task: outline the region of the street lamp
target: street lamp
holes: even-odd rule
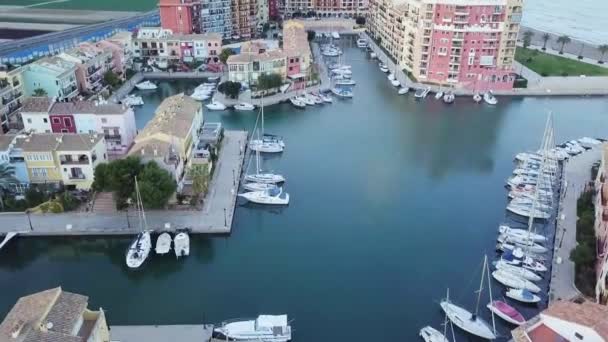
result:
[[[30,211],[28,208],[25,212],[27,216],[29,225],[31,231],[33,231],[33,227],[31,221],[30,215]]]
[[[225,223],[225,227],[227,227],[227,219],[226,208],[224,208],[224,215]]]
[[[131,198],[127,198],[126,203],[127,201],[126,213],[126,217],[128,229],[130,230],[130,224],[128,212],[129,206],[130,206],[132,201]]]

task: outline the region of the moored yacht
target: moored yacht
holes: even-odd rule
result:
[[[523,229],[510,228],[509,226],[504,225],[500,225],[498,229],[499,233],[509,236],[513,236],[525,238],[530,239],[537,242],[545,242],[548,240],[545,236]]]
[[[508,291],[504,294],[508,297],[523,303],[535,303],[540,302],[541,298],[537,295],[525,289],[508,289]]]
[[[444,103],[449,104],[453,103],[455,100],[455,96],[453,92],[451,91],[447,91],[443,97],[443,99]]]
[[[492,273],[493,278],[497,280],[500,283],[508,287],[512,288],[521,289],[525,289],[530,291],[536,293],[540,292],[540,288],[532,282],[514,275],[513,274],[503,270],[497,270]]]
[[[190,240],[189,239],[189,235],[185,232],[179,232],[174,238],[174,250],[177,258],[187,256],[189,255],[189,244]]]
[[[152,247],[150,232],[148,231],[144,231],[137,234],[136,238],[130,244],[126,254],[126,263],[129,268],[139,268],[144,262],[147,258]]]
[[[243,102],[236,105],[234,105],[234,109],[240,111],[253,111],[255,108],[254,104]]]
[[[337,88],[335,87],[331,90],[334,95],[335,95],[342,98],[351,98],[353,97],[353,93],[352,90],[350,90],[342,88]]]
[[[487,104],[493,105],[495,105],[497,104],[497,100],[495,96],[493,95],[492,91],[489,91],[485,93],[484,92],[483,99]]]
[[[297,108],[302,109],[306,107],[306,104],[297,97],[292,97],[288,99],[292,105]]]
[[[244,193],[238,194],[238,196],[246,199],[251,202],[259,204],[278,205],[285,205],[289,204],[289,194],[284,192],[283,191],[282,187],[275,186],[267,190],[246,192]]]
[[[140,90],[152,90],[157,89],[157,85],[150,81],[145,81],[135,85],[136,88]]]
[[[218,111],[225,110],[227,107],[225,105],[218,101],[215,101],[215,100],[205,106],[211,110],[220,110]]]
[[[291,327],[287,319],[287,315],[261,315],[254,319],[236,320],[223,323],[213,330],[213,338],[218,340],[235,341],[252,341],[275,342],[286,342],[291,341]]]
[[[526,321],[522,314],[516,310],[516,309],[505,302],[500,300],[496,300],[488,303],[487,308],[499,317],[508,322],[515,325],[521,325],[526,322]]]

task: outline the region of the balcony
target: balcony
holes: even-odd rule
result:
[[[67,177],[71,180],[85,180],[86,178],[84,174],[83,173],[79,173],[73,174],[72,173]]]
[[[63,165],[86,165],[90,164],[88,156],[84,155],[81,155],[74,159],[72,155],[61,155],[60,158],[60,164]]]
[[[107,134],[103,136],[106,140],[107,141],[120,142],[121,140],[121,135],[119,134]]]

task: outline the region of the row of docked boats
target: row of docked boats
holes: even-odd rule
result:
[[[254,130],[254,134],[257,134],[257,138],[249,140],[249,148],[254,152],[255,158],[255,172],[251,173],[247,172],[244,178],[243,188],[244,192],[238,194],[239,197],[243,198],[252,203],[268,205],[285,205],[289,204],[289,194],[283,191],[283,186],[286,180],[284,176],[278,173],[272,171],[264,170],[262,167],[261,153],[280,153],[284,151],[285,145],[282,137],[264,133],[264,108],[262,105]],[[258,129],[257,124],[261,118],[261,129]],[[260,130],[262,133],[260,137]]]
[[[189,236],[187,232],[183,231],[184,232],[180,232],[174,236],[173,238],[169,232],[164,232],[159,235],[156,242],[155,249],[156,254],[162,255],[167,254],[173,249],[175,254],[177,258],[182,257],[188,256],[190,251],[189,247],[190,241]]]
[[[299,109],[303,109],[307,106],[312,106],[324,104],[333,103],[333,99],[329,94],[325,94],[321,92],[305,92],[295,96],[289,99],[290,103],[295,107]]]

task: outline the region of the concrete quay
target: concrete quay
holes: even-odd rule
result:
[[[204,325],[143,325],[121,326],[110,326],[110,333],[111,341],[116,342],[139,342],[143,341],[150,342],[171,342],[175,341],[184,342],[201,342],[210,341],[212,337],[213,325]]]
[[[528,74],[523,75],[529,80],[527,88],[518,88],[508,91],[494,91],[494,94],[498,96],[608,96],[608,77],[580,77],[576,76],[562,77],[542,77],[529,69],[527,69]],[[397,80],[411,88],[423,88],[430,87],[432,92],[439,91],[439,86],[414,82],[396,65],[392,59],[387,56],[383,49],[378,46],[375,41],[365,33],[364,36],[368,42],[368,44],[377,55],[379,60],[388,65],[389,69],[395,74]],[[475,92],[465,89],[459,88],[455,88],[453,93],[457,96],[473,96]],[[523,70],[522,66],[516,63],[514,71]]]
[[[581,295],[574,284],[575,275],[574,264],[569,258],[571,250],[577,246],[576,236],[577,208],[577,201],[584,190],[586,185],[590,180],[591,175],[590,171],[593,164],[601,158],[601,148],[594,148],[576,156],[572,157],[565,163],[563,170],[562,183],[556,228],[556,232],[549,290],[549,303],[559,300],[570,300]]]
[[[194,234],[229,234],[231,230],[246,150],[248,133],[244,131],[225,131],[220,153],[202,210],[147,210],[146,215],[149,229],[159,232],[187,228]],[[16,232],[24,236],[70,236],[93,235],[128,235],[137,233],[139,229],[137,218],[137,212],[130,210],[126,212],[107,213],[87,212],[70,212],[58,214],[42,214],[6,213],[0,214],[0,234],[6,234],[10,232]]]

